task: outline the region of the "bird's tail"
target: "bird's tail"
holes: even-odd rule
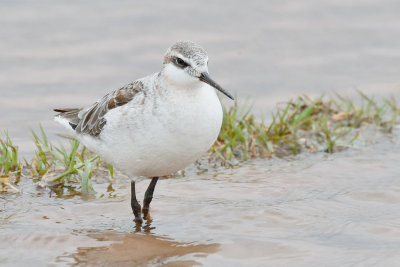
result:
[[[68,128],[72,128],[74,131],[81,119],[79,118],[79,114],[82,109],[83,108],[65,108],[59,109],[57,108],[53,110],[59,113],[55,116],[55,120]]]

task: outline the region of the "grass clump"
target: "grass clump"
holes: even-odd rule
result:
[[[306,95],[290,101],[279,107],[273,115],[271,123],[267,125],[263,119],[257,121],[248,109],[236,105],[224,110],[224,118],[221,131],[217,141],[211,150],[213,154],[224,162],[235,160],[244,160],[259,157],[295,155],[304,150],[313,151],[321,151],[332,153],[348,146],[357,138],[359,133],[354,130],[367,125],[374,125],[383,132],[391,133],[398,120],[400,110],[393,98],[384,100],[382,104],[360,92],[360,104],[356,105],[351,99],[340,96],[326,99],[323,95],[315,100]]]
[[[0,138],[0,177],[1,191],[6,191],[9,189],[16,191],[18,191],[15,186],[11,185],[20,178],[22,169],[21,164],[18,159],[18,147],[14,146],[12,142],[7,133],[5,133],[5,138]]]
[[[250,108],[237,105],[224,109],[224,116],[221,130],[218,139],[209,151],[209,159],[208,164],[212,160],[223,165],[227,163],[233,164],[237,161],[275,156],[295,155],[303,151],[322,151],[329,154],[347,147],[356,140],[363,126],[373,125],[377,129],[386,133],[391,133],[399,121],[400,109],[393,98],[382,101],[377,101],[360,92],[360,98],[357,104],[349,98],[339,96],[328,98],[323,96],[313,99],[307,96],[302,96],[279,106],[272,116],[271,122],[267,123],[262,119],[257,119],[251,112]],[[10,189],[17,190],[12,184],[13,179],[16,180],[25,175],[42,185],[46,185],[61,196],[66,188],[70,191],[69,195],[81,194],[85,195],[94,193],[92,179],[108,177],[113,178],[114,170],[112,166],[104,164],[98,156],[94,155],[83,146],[75,139],[70,139],[68,146],[61,145],[55,146],[49,141],[41,125],[39,133],[32,131],[32,138],[36,147],[33,159],[23,165],[18,160],[18,149],[13,144],[7,134],[5,138],[0,139],[0,180],[3,191]]]
[[[40,136],[32,130],[33,140],[36,146],[35,155],[30,164],[30,170],[31,176],[35,179],[46,182],[47,185],[56,187],[73,184],[80,184],[81,189],[81,193],[86,194],[94,193],[93,187],[91,181],[93,171],[104,171],[105,168],[102,166],[102,162],[98,156],[94,155],[83,146],[80,146],[79,140],[71,139],[68,148],[65,148],[64,145],[55,146],[49,141],[43,128],[40,125]]]

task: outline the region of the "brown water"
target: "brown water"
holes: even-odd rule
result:
[[[4,0],[0,5],[0,130],[7,130],[24,155],[30,156],[33,148],[28,129],[42,123],[53,141],[62,129],[51,120],[53,107],[83,106],[93,102],[107,92],[135,79],[159,70],[164,50],[178,39],[191,39],[205,47],[210,57],[210,71],[218,82],[238,95],[239,101],[249,97],[257,112],[269,113],[276,103],[305,93],[312,95],[335,91],[355,95],[354,87],[378,97],[399,96],[400,44],[400,5],[395,1],[272,1],[219,1],[215,3],[200,1],[174,1],[151,3],[140,1],[100,1],[75,4],[71,1],[11,1]],[[129,203],[129,181],[117,178],[113,183],[114,191],[107,192],[108,183],[95,184],[96,198],[86,199],[79,196],[59,198],[48,189],[37,187],[24,179],[19,186],[25,191],[21,194],[0,194],[0,265],[8,266],[79,265],[114,265],[123,266],[168,264],[172,266],[190,266],[196,264],[215,266],[396,266],[400,260],[400,149],[399,134],[387,138],[368,132],[366,140],[361,140],[352,148],[334,155],[306,154],[287,159],[253,160],[231,169],[224,169],[197,174],[190,170],[186,176],[161,180],[157,186],[152,206],[152,221],[138,231],[134,225]],[[140,182],[137,190],[142,196],[148,182]]]

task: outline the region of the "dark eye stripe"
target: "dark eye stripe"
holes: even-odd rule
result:
[[[185,62],[185,61],[178,57],[176,57],[173,62],[174,62],[174,64],[181,68],[185,68],[185,67],[189,66],[189,64]]]

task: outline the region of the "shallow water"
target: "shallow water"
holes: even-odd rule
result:
[[[205,47],[210,57],[210,72],[219,83],[236,94],[241,101],[247,97],[254,103],[254,113],[262,112],[268,116],[277,103],[302,94],[318,95],[334,91],[355,96],[354,88],[379,97],[399,96],[400,42],[400,5],[395,1],[273,1],[226,1],[205,5],[204,1],[177,1],[156,4],[136,1],[100,1],[75,4],[71,1],[23,1],[1,1],[0,9],[0,130],[7,129],[22,153],[29,158],[33,148],[28,129],[42,123],[53,141],[63,129],[51,120],[53,107],[78,107],[92,103],[105,93],[135,79],[159,70],[164,50],[178,39],[191,39]],[[400,151],[399,136],[385,137],[367,134],[370,139],[338,154],[304,154],[292,158],[249,161],[233,168],[197,174],[189,171],[186,176],[160,180],[152,205],[152,221],[138,231],[134,225],[129,203],[129,181],[120,178],[113,182],[114,191],[107,192],[108,183],[95,184],[96,198],[85,199],[78,196],[62,198],[25,180],[21,181],[22,194],[0,194],[0,265],[8,266],[79,265],[106,265],[131,266],[168,264],[172,266],[190,266],[196,263],[211,266],[397,266],[400,259]],[[141,196],[148,184],[144,181],[138,184],[138,191]]]
[[[160,180],[156,188],[151,212],[153,220],[144,225],[140,230],[135,227],[129,204],[129,181],[119,178],[113,185],[115,192],[105,193],[107,184],[96,184],[97,198],[86,200],[78,196],[68,199],[49,197],[48,189],[38,190],[28,183],[23,186],[24,194],[0,194],[0,263],[7,265],[22,265],[39,266],[43,263],[65,265],[120,265],[124,266],[170,264],[174,266],[190,266],[196,263],[208,266],[346,266],[396,266],[400,259],[400,187],[399,142],[380,137],[372,145],[352,149],[331,155],[319,153],[302,155],[288,159],[252,160],[232,169],[227,169]],[[148,183],[144,180],[138,184],[138,194],[142,195]]]

